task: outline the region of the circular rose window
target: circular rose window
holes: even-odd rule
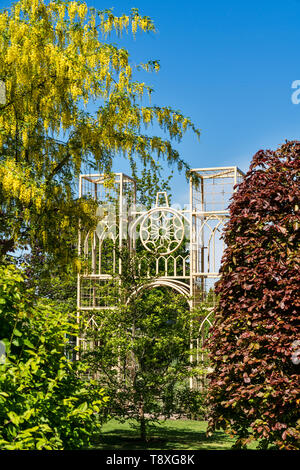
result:
[[[184,226],[181,217],[176,212],[169,208],[159,208],[150,210],[141,223],[140,234],[141,241],[146,249],[151,252],[164,255],[168,254],[176,250],[182,242],[184,237]]]

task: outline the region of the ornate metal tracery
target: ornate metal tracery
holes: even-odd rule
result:
[[[184,236],[184,225],[181,217],[173,209],[161,207],[149,211],[142,221],[140,229],[140,237],[143,244],[146,249],[151,252],[160,255],[165,255],[170,254],[176,250],[182,243]]]

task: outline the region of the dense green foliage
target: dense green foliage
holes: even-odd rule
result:
[[[169,205],[171,202],[170,188],[169,184],[172,177],[172,171],[169,176],[165,177],[165,172],[162,171],[162,167],[157,163],[155,167],[156,171],[153,171],[153,169],[148,167],[144,164],[141,171],[138,171],[136,163],[132,161],[131,165],[132,171],[132,176],[136,182],[137,200],[137,204],[142,206],[148,210],[152,208],[155,205],[157,192],[165,191],[168,193],[169,201]]]
[[[299,320],[299,290],[300,268],[299,251],[300,207],[300,142],[288,142],[276,151],[260,151],[254,157],[249,171],[234,196],[230,209],[230,220],[225,231],[226,249],[221,270],[222,277],[216,288],[220,298],[216,313],[216,319],[209,344],[214,370],[210,385],[211,429],[227,428],[237,436],[236,446],[244,446],[253,438],[260,439],[260,445],[264,448],[271,446],[281,449],[299,449],[299,360],[295,360]]]
[[[102,390],[92,381],[87,382],[80,378],[85,371],[81,363],[69,361],[66,356],[67,341],[66,334],[76,334],[76,324],[74,319],[61,312],[47,299],[34,302],[26,286],[22,273],[13,266],[1,266],[0,271],[0,338],[6,347],[6,357],[1,360],[0,368],[0,449],[74,449],[88,446],[93,433],[100,429],[101,413],[107,399]]]

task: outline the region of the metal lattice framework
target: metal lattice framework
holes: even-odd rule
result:
[[[118,303],[118,285],[112,283],[113,276],[121,273],[122,265],[116,253],[116,247],[120,248],[125,245],[134,253],[137,239],[142,243],[145,253],[139,263],[137,275],[141,277],[147,276],[154,279],[144,288],[168,287],[184,296],[191,307],[206,305],[205,316],[199,320],[199,334],[195,341],[195,345],[199,351],[208,328],[211,324],[211,313],[215,303],[214,284],[219,278],[219,268],[224,247],[221,238],[222,230],[229,216],[228,208],[235,185],[240,184],[244,174],[236,166],[217,168],[201,168],[192,170],[197,176],[197,182],[191,175],[189,203],[184,209],[177,209],[169,206],[168,198],[165,192],[157,193],[156,206],[148,210],[136,206],[136,183],[132,178],[122,173],[115,173],[113,178],[97,174],[79,176],[79,196],[88,196],[94,198],[98,203],[97,215],[99,219],[97,229],[92,233],[81,230],[79,236],[79,254],[85,258],[85,272],[78,276],[78,315],[88,314],[88,322],[97,328],[92,311],[108,308],[115,308]],[[155,256],[155,263],[149,264],[149,252]]]

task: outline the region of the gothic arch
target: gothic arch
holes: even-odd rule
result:
[[[192,307],[192,302],[190,298],[190,291],[189,287],[186,283],[176,280],[169,280],[162,278],[161,279],[157,279],[139,287],[136,291],[134,291],[128,299],[127,304],[133,298],[142,294],[145,290],[152,289],[158,287],[167,287],[177,292],[183,296],[186,300],[190,308]]]

